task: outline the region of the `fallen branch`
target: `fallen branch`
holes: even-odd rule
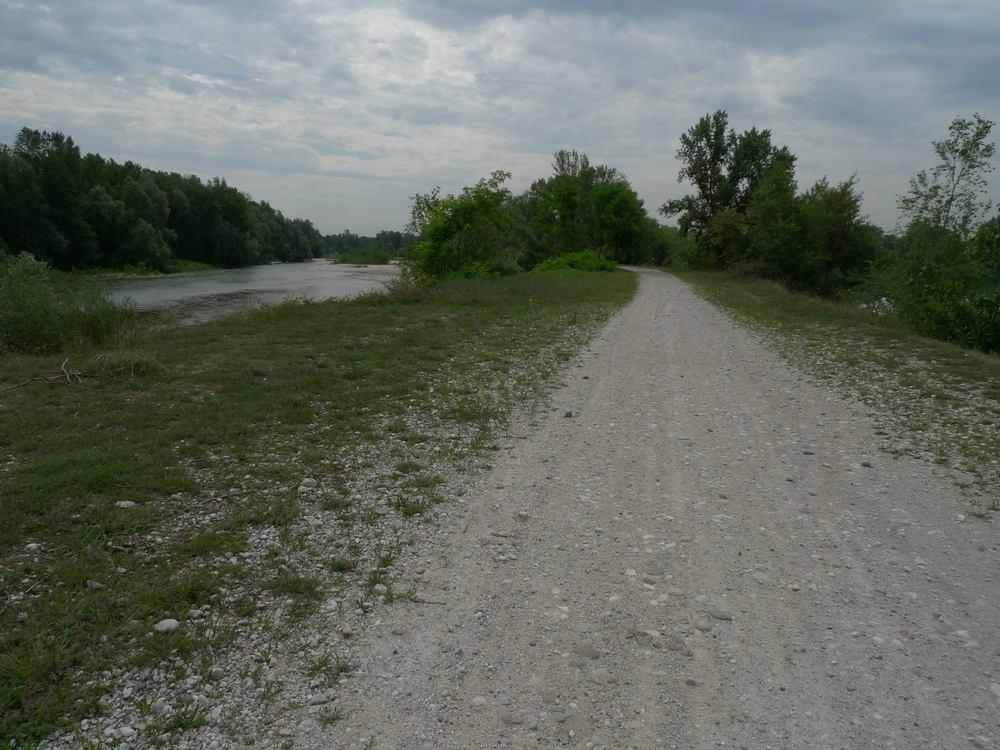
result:
[[[34,382],[53,382],[65,380],[68,383],[79,383],[88,378],[97,378],[102,376],[97,373],[86,372],[79,370],[67,369],[68,358],[61,363],[59,370],[52,370],[7,387],[3,388],[2,392],[10,391],[24,386]]]

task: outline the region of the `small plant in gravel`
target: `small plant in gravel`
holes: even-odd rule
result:
[[[355,563],[351,559],[343,557],[333,557],[327,561],[326,568],[334,573],[341,573],[350,572],[355,569]]]
[[[274,699],[276,697],[284,690],[284,683],[279,680],[266,682],[260,694],[261,702],[267,702]]]
[[[393,506],[405,517],[411,517],[426,512],[432,505],[431,501],[424,499],[412,499],[402,496],[398,496],[393,502]]]
[[[338,654],[331,652],[324,652],[309,662],[306,672],[309,679],[321,679],[327,686],[332,684],[343,674],[351,670],[351,664]]]
[[[328,728],[331,726],[344,719],[344,715],[341,709],[335,707],[331,708],[326,708],[317,715],[317,719],[323,727]]]
[[[183,731],[196,728],[203,726],[207,723],[204,715],[200,708],[188,705],[181,708],[172,714],[166,721],[163,726],[162,731],[167,732]]]

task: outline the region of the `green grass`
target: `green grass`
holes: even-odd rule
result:
[[[891,435],[894,451],[933,455],[935,463],[950,465],[970,478],[970,486],[980,493],[975,500],[979,511],[997,511],[1000,478],[1000,357],[919,336],[893,316],[877,316],[854,305],[791,293],[773,282],[718,273],[686,271],[676,275],[692,284],[709,300],[724,307],[749,324],[768,332],[784,354],[807,370],[850,392],[872,407]]]
[[[186,622],[171,638],[148,636],[152,623],[205,604],[223,587],[247,586],[265,596],[284,591],[299,603],[312,601],[311,589],[293,581],[248,574],[227,559],[242,550],[248,530],[256,525],[291,529],[310,500],[296,495],[297,482],[308,471],[336,487],[336,466],[312,464],[320,456],[335,457],[383,439],[385,424],[408,450],[407,460],[424,465],[434,457],[419,453],[428,438],[407,425],[433,422],[443,434],[465,430],[481,436],[468,450],[487,444],[494,418],[509,412],[515,392],[507,377],[516,364],[535,361],[539,378],[554,372],[582,340],[567,334],[604,317],[633,294],[636,280],[629,273],[589,274],[568,271],[485,280],[456,280],[428,290],[402,289],[396,295],[319,303],[293,302],[183,330],[152,327],[136,335],[124,350],[79,349],[50,355],[0,356],[0,708],[0,737],[32,742],[97,711],[102,671],[158,660],[175,648],[193,657],[205,646],[195,622]],[[4,390],[58,366],[68,355],[70,367],[102,375],[79,382],[37,382]],[[407,465],[422,497],[425,501],[437,482]],[[230,606],[232,616],[253,615],[254,591]],[[350,522],[347,502],[328,501]],[[439,410],[440,405],[464,404],[459,410]],[[127,509],[115,505],[122,499],[137,503]],[[105,588],[87,588],[86,580],[101,582]]]

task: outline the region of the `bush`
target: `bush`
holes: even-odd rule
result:
[[[491,263],[490,267],[493,274],[499,276],[511,276],[523,272],[523,268],[514,260],[507,258],[499,258]]]
[[[614,271],[618,268],[615,263],[604,258],[594,251],[567,253],[547,259],[535,266],[534,271],[543,271],[557,269],[572,269],[584,271]]]
[[[869,283],[871,296],[887,298],[900,318],[918,333],[989,352],[1000,350],[1000,289],[995,279],[996,250],[987,226],[973,242],[963,241],[957,234],[948,230],[914,222],[900,239],[898,248],[884,249],[873,265]]]
[[[117,343],[133,328],[136,316],[132,308],[111,301],[94,287],[58,287],[48,266],[25,253],[0,263],[0,349],[28,353],[41,353],[59,351],[79,343],[102,346]]]

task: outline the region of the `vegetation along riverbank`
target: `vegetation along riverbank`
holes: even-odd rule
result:
[[[332,596],[345,602],[392,598],[393,561],[408,524],[419,522],[457,468],[487,459],[513,403],[539,393],[543,382],[635,288],[632,274],[552,271],[497,279],[456,280],[431,288],[409,286],[352,301],[294,302],[180,331],[133,331],[115,346],[97,346],[80,339],[52,354],[6,354],[0,372],[0,467],[5,519],[0,536],[0,640],[0,736],[34,741],[93,713],[119,671],[154,667],[175,693],[194,674],[212,682],[211,666],[239,632],[243,645],[255,643],[252,632],[286,630]],[[185,723],[175,715],[150,714],[147,733],[167,736]],[[185,624],[172,632],[154,633],[154,624],[173,618]],[[188,720],[204,720],[201,707],[194,705]]]

